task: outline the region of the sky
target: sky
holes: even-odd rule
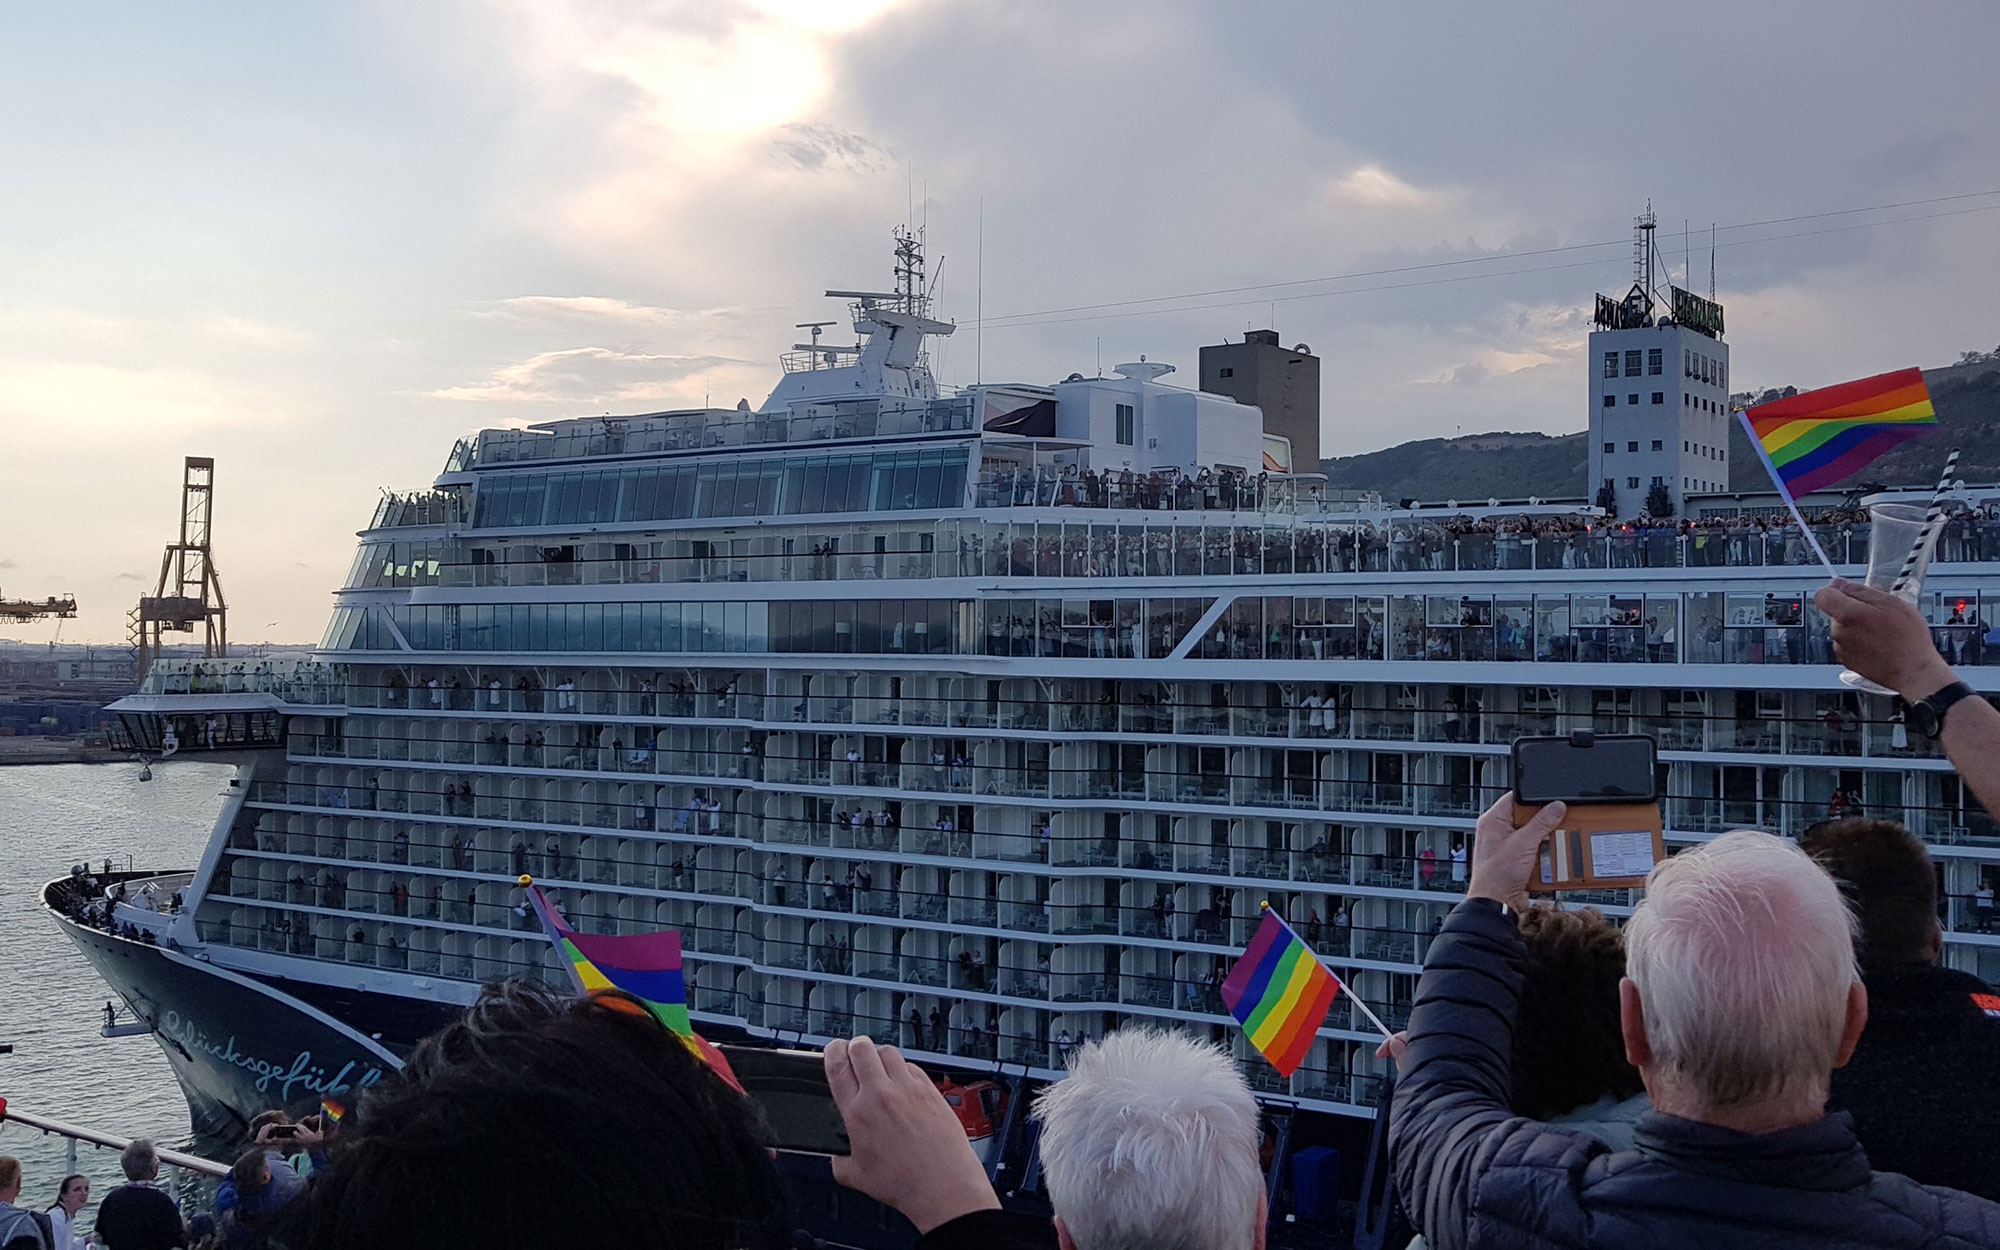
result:
[[[1707,291],[1709,224],[1737,386],[1822,384],[2000,345],[2000,84],[1989,71],[2000,9],[1985,0],[1643,5],[985,0],[531,0],[171,5],[82,1],[0,7],[0,591],[8,597],[74,593],[82,603],[63,640],[119,642],[175,528],[182,456],[216,457],[215,551],[235,641],[315,641],[380,491],[427,487],[458,438],[495,425],[764,399],[799,323],[841,316],[823,290],[888,285],[893,227],[925,226],[939,314],[961,326],[933,358],[942,382],[1047,381],[1148,355],[1192,386],[1199,347],[1268,326],[1323,357],[1323,451],[1332,456],[1461,432],[1584,429],[1589,297],[1630,285],[1632,218],[1652,203],[1664,264]],[[55,637],[47,623],[6,628],[19,639]]]

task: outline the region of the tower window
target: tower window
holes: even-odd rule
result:
[[[1653,392],[1651,395],[1651,403],[1654,405],[1664,405],[1664,392]]]
[[[1625,376],[1639,376],[1641,367],[1641,352],[1635,349],[1624,352],[1624,370]]]
[[[1639,402],[1639,395],[1635,393],[1628,394],[1627,403],[1631,406],[1637,406]]]
[[[1133,446],[1135,439],[1135,410],[1133,405],[1118,403],[1115,407],[1115,440],[1118,445]]]
[[[1636,476],[1631,476],[1627,478],[1627,484],[1629,489],[1637,489],[1639,485],[1639,478]]]
[[[1655,452],[1659,452],[1663,451],[1663,440],[1652,440],[1651,446],[1651,450]]]
[[[1612,394],[1606,394],[1603,398],[1602,406],[1607,409],[1616,407],[1616,396]]]
[[[1619,355],[1617,351],[1604,352],[1603,367],[1603,376],[1607,378],[1614,378],[1618,376],[1618,365]]]
[[[1628,441],[1628,452],[1636,452],[1640,449],[1638,443],[1636,440]]]
[[[1663,374],[1663,348],[1652,348],[1647,350],[1647,374],[1653,376],[1657,376]]]
[[[1611,454],[1615,453],[1615,442],[1605,442],[1603,445],[1603,450],[1605,454]]]
[[[1233,367],[1224,367],[1219,369],[1219,377],[1226,378],[1233,377],[1234,372]]]

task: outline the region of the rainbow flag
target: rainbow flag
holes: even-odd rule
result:
[[[346,1115],[346,1106],[337,1099],[326,1098],[321,1100],[320,1109],[323,1120],[336,1124],[340,1123]]]
[[[620,990],[643,1003],[646,1008],[731,1086],[742,1091],[725,1057],[711,1044],[694,1033],[688,1010],[679,933],[673,930],[617,936],[583,934],[571,929],[538,885],[527,884],[527,894],[550,939],[564,959],[573,985],[582,997],[608,989]]]
[[[1342,984],[1291,927],[1267,906],[1253,940],[1220,988],[1222,1000],[1242,1026],[1250,1042],[1281,1076],[1290,1076],[1302,1063]]]
[[[1911,368],[1811,391],[1744,410],[1741,417],[1779,487],[1793,498],[1842,480],[1901,443],[1938,424],[1920,369]]]

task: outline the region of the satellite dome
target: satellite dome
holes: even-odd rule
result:
[[[1297,343],[1293,350],[1298,353],[1303,354],[1311,354],[1311,350],[1308,344],[1302,343]]]

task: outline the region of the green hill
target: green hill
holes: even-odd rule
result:
[[[1375,491],[1391,503],[1403,498],[1437,501],[1455,499],[1468,504],[1494,498],[1507,499],[1567,497],[1581,498],[1585,493],[1587,452],[1584,433],[1556,436],[1534,433],[1491,433],[1447,439],[1420,440],[1369,453],[1320,461],[1332,488]]]

